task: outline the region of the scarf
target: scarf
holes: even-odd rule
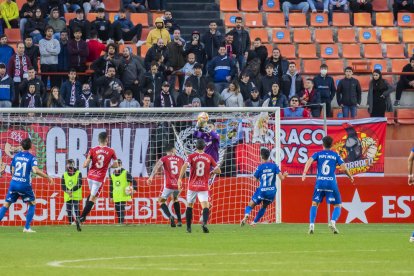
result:
[[[30,102],[29,100],[28,108],[35,108],[35,94],[32,94],[28,93],[28,97],[30,97]]]
[[[84,101],[85,103],[85,108],[89,108],[89,99],[91,98],[92,94],[93,93],[89,93],[87,94],[83,93],[82,92],[81,97]]]
[[[172,98],[170,94],[169,93],[167,94],[163,92],[161,94],[161,107],[165,107],[165,102],[164,97],[167,96],[168,96],[170,101],[170,106],[168,107],[174,107],[173,104]]]
[[[15,62],[15,68],[13,81],[16,82],[21,82],[21,76],[20,78],[21,72],[21,65],[22,63],[23,74],[23,78],[27,79],[28,77],[28,69],[26,55],[22,55],[22,61],[20,64],[20,60],[18,55],[16,53]]]
[[[75,81],[72,85],[71,90],[70,102],[69,104],[70,106],[74,106],[75,104],[76,98],[75,94],[76,90],[76,83]]]

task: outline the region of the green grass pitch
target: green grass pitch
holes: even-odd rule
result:
[[[171,228],[167,225],[84,226],[82,232],[78,233],[74,226],[33,227],[38,233],[30,234],[22,233],[22,227],[0,227],[0,244],[1,250],[0,275],[124,275],[239,275],[243,274],[272,275],[367,275],[414,274],[414,243],[409,243],[410,234],[414,229],[414,225],[402,224],[339,224],[340,235],[333,235],[325,224],[317,224],[314,235],[307,235],[307,224],[272,224],[270,225],[258,225],[254,228],[247,225],[243,228],[237,225],[210,225],[210,234],[203,234],[199,225],[193,225],[193,234],[187,234],[184,228]]]

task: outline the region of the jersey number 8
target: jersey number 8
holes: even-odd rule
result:
[[[203,162],[197,162],[196,165],[196,176],[200,177],[204,176],[205,163]]]

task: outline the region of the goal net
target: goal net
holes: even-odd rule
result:
[[[209,116],[209,129],[216,131],[220,138],[219,159],[222,173],[214,181],[210,187],[211,216],[209,222],[215,224],[228,224],[239,223],[243,216],[245,208],[258,185],[258,181],[254,179],[253,174],[260,162],[259,152],[262,146],[271,149],[271,160],[280,165],[280,114],[280,110],[276,108],[226,108],[202,109],[198,108],[142,109],[93,109],[83,110],[69,109],[38,109],[34,111],[26,109],[3,109],[0,115],[0,137],[1,145],[0,172],[0,203],[3,204],[10,181],[10,164],[14,154],[21,150],[20,142],[27,137],[31,138],[33,145],[31,152],[37,156],[40,169],[54,177],[54,184],[49,186],[45,179],[34,176],[32,182],[37,204],[33,225],[58,224],[70,224],[76,214],[76,202],[82,212],[89,191],[86,179],[87,169],[81,167],[90,148],[98,145],[98,134],[105,130],[109,135],[109,146],[113,148],[122,163],[122,167],[132,176],[136,183],[136,190],[129,199],[125,193],[123,200],[125,208],[124,223],[152,224],[168,222],[157,202],[163,188],[163,172],[159,171],[151,184],[147,184],[147,179],[158,159],[165,155],[164,146],[174,142],[178,155],[184,158],[195,150],[195,139],[193,135],[196,127],[197,115],[201,112],[207,112]],[[86,222],[96,224],[111,224],[120,222],[119,215],[116,211],[113,191],[119,183],[115,178],[111,181],[114,171],[110,169],[100,195]],[[66,185],[63,181],[67,163],[70,158],[83,176],[81,192],[65,194]],[[27,206],[20,198],[9,210],[2,222],[3,225],[23,225]],[[262,222],[280,222],[280,191],[274,205],[269,206]],[[179,196],[182,217],[185,218],[187,180],[184,180],[184,189]],[[200,203],[194,206],[194,221],[198,221],[201,214]],[[171,213],[175,215],[172,200],[166,203]],[[67,208],[73,211],[68,217]]]

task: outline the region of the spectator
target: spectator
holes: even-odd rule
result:
[[[165,77],[163,78],[168,78],[166,77],[172,73],[169,70],[169,66],[168,68],[165,64],[164,57],[161,53],[156,53],[155,55],[154,62],[156,62],[158,66],[158,71]]]
[[[81,29],[75,29],[74,32],[74,39],[69,40],[68,45],[69,63],[71,68],[73,68],[78,72],[85,72],[86,70],[86,60],[89,54],[88,49],[89,51],[88,46],[86,42],[82,38],[82,33]]]
[[[56,7],[59,9],[59,14],[63,15],[65,12],[64,1],[62,0],[39,0],[40,7],[42,8],[42,14],[46,15],[50,14],[51,10]]]
[[[30,84],[28,87],[28,90],[24,92],[24,94],[20,103],[20,107],[29,108],[38,108],[42,107],[42,101],[40,95],[35,93],[36,92],[36,88],[34,84]]]
[[[82,90],[79,96],[76,101],[75,106],[75,107],[90,108],[95,108],[100,107],[99,102],[96,96],[92,94],[89,83],[84,83],[82,86]]]
[[[169,51],[167,47],[166,47],[163,39],[161,37],[157,42],[156,44],[152,45],[152,47],[148,49],[148,50],[145,57],[145,67],[147,71],[150,70],[151,63],[154,61],[155,61],[155,57],[157,53],[160,53],[164,58],[164,64],[168,64],[169,56]]]
[[[33,18],[34,15],[37,8],[39,8],[38,4],[36,0],[27,0],[27,2],[23,4],[22,8],[21,8],[19,13],[20,23],[19,23],[21,38],[23,39],[25,36],[25,25],[29,19]]]
[[[82,5],[83,7],[83,0],[65,0],[66,3],[65,3],[64,7],[65,13],[72,12],[74,12],[81,8]]]
[[[397,83],[396,92],[396,99],[394,103],[394,106],[399,106],[403,90],[407,89],[411,88],[410,89],[414,88],[414,75],[402,75],[401,74],[400,79]],[[414,72],[414,57],[413,55],[410,59],[410,63],[404,66],[402,70],[402,72]]]
[[[282,57],[281,53],[279,48],[273,48],[272,52],[272,56],[267,59],[266,64],[273,64],[273,74],[277,77],[280,82],[281,80],[283,75],[288,71],[289,67],[289,61]]]
[[[299,98],[298,96],[294,96],[290,98],[289,103],[289,107],[281,110],[281,117],[284,118],[310,118],[311,116],[310,112],[305,108],[299,106]]]
[[[27,23],[25,25],[25,36],[30,35],[33,39],[33,43],[35,44],[39,44],[39,42],[44,36],[44,32],[46,27],[46,23],[44,19],[42,11],[40,8],[36,8],[35,13],[32,18],[28,19]]]
[[[329,8],[328,20],[330,25],[332,24],[333,11],[339,11],[347,13],[349,12],[349,5],[348,0],[328,0],[330,1]]]
[[[260,68],[261,64],[259,58],[257,58],[255,54],[250,54],[253,52],[249,50],[249,54],[246,65],[244,69],[241,74],[242,75],[246,73],[247,73],[249,77],[249,81],[251,82],[257,87],[259,86],[262,75],[260,73]]]
[[[185,84],[183,92],[177,98],[177,107],[191,107],[192,101],[195,97],[196,99],[196,92],[193,90],[192,83],[188,81],[184,83]]]
[[[244,101],[246,101],[251,98],[251,93],[252,89],[256,87],[254,83],[251,81],[250,80],[250,75],[248,71],[243,71],[241,74],[239,82],[240,91],[243,97]]]
[[[357,114],[357,107],[361,102],[361,88],[360,84],[358,80],[352,77],[353,71],[351,67],[345,67],[345,78],[340,80],[338,85],[336,94],[338,105],[342,107],[343,118],[348,118],[350,114],[351,118],[355,118]]]
[[[398,19],[398,12],[399,12],[403,10],[408,11],[412,13],[414,12],[414,5],[413,0],[394,0],[392,7],[393,11],[394,18],[394,22],[397,23]]]
[[[121,9],[119,12],[119,16],[117,20],[112,24],[114,31],[114,38],[116,42],[117,40],[119,44],[124,44],[125,41],[133,41],[136,36],[136,40],[140,40],[142,32],[142,24],[138,24],[134,26],[131,20],[127,18],[125,9]]]
[[[390,95],[393,91],[392,87],[388,83],[385,79],[382,78],[382,74],[380,70],[376,69],[373,72],[372,77],[373,77],[369,84],[368,97],[367,99],[368,111],[372,117],[385,117],[385,112],[393,112],[393,107],[392,107]]]
[[[174,98],[170,93],[170,84],[166,81],[165,80],[162,84],[161,90],[160,93],[157,93],[157,97],[155,99],[154,103],[154,107],[175,107],[176,105]],[[145,106],[149,103],[144,103],[146,104],[142,107],[147,107]],[[145,95],[143,101],[146,99]]]
[[[84,0],[83,2],[83,6],[85,13],[86,14],[87,14],[91,11],[95,12],[100,8],[106,9],[104,3],[100,0]]]
[[[160,17],[155,20],[155,28],[151,30],[148,34],[146,41],[146,45],[149,47],[152,47],[152,45],[158,42],[158,39],[162,38],[164,43],[168,44],[171,40],[169,32],[165,28],[163,19]]]
[[[196,98],[198,97],[195,98],[192,100],[191,107],[196,108],[202,107],[201,106],[201,102],[200,98]]]
[[[40,54],[39,49],[39,47],[33,44],[33,40],[31,36],[27,36],[24,40],[25,51],[25,55],[27,55],[28,56],[33,67],[37,70],[38,70],[38,58]]]
[[[140,106],[139,102],[133,98],[133,92],[130,90],[126,90],[124,93],[124,100],[120,103],[119,107],[124,108],[139,108]]]
[[[109,100],[110,101],[114,102],[113,99],[118,98],[119,99],[123,90],[123,86],[121,81],[117,78],[116,77],[116,70],[114,66],[109,64],[108,69],[106,75],[100,77],[96,80],[96,84],[99,89],[99,91],[98,92],[102,100],[102,106],[106,108],[109,104]]]
[[[207,86],[205,96],[201,98],[201,103],[203,107],[218,107],[220,102],[221,98],[220,94],[215,91],[215,87],[214,83],[211,82],[207,84]]]
[[[133,92],[133,95],[136,100],[140,100],[140,86],[143,82],[145,71],[144,67],[141,64],[138,57],[132,55],[132,49],[129,47],[125,47],[123,51],[123,56],[121,60],[121,63],[123,67],[121,75],[121,80],[124,86],[125,90]],[[138,106],[140,104],[137,102]]]
[[[259,88],[260,96],[262,99],[272,91],[272,87],[273,83],[278,82],[279,82],[279,79],[274,75],[273,74],[274,68],[272,64],[270,63],[268,64],[267,64],[265,68],[266,72],[266,75],[262,77],[260,82],[259,84]]]
[[[15,53],[14,49],[10,46],[8,44],[6,35],[2,34],[4,35],[0,35],[0,63],[4,63],[7,66],[10,59]]]
[[[233,34],[229,32],[225,36],[225,44],[226,52],[227,56],[231,59],[234,59],[235,55],[233,55],[233,38]]]
[[[327,75],[328,71],[328,67],[325,63],[320,66],[320,74],[313,79],[313,80],[315,87],[319,93],[321,98],[321,103],[325,103],[326,105],[325,110],[326,108],[326,113],[327,117],[332,117],[332,112],[331,103],[333,99],[335,96],[336,90],[335,83],[332,77]]]
[[[292,98],[290,97],[297,95],[301,96],[300,95],[304,88],[303,83],[302,77],[298,72],[296,69],[296,63],[294,62],[290,62],[288,71],[282,76],[281,87],[282,92],[284,93],[287,98]]]
[[[113,96],[109,101],[105,101],[104,103],[104,107],[117,108],[119,107],[120,103],[120,98],[116,96]]]
[[[212,20],[209,24],[209,30],[202,36],[201,41],[204,44],[206,53],[207,60],[206,65],[204,68],[206,73],[209,65],[209,64],[216,55],[217,57],[218,49],[224,38],[220,31],[217,30],[217,22],[213,21]]]
[[[193,90],[195,91],[196,97],[200,98],[200,99],[205,95],[208,81],[206,77],[202,75],[202,68],[201,64],[196,63],[193,67],[194,71],[193,75],[186,80],[192,83]]]
[[[58,87],[52,87],[50,92],[45,103],[45,107],[54,108],[64,108],[65,106],[65,104],[63,100]]]
[[[90,38],[91,27],[91,23],[87,20],[85,19],[85,15],[83,10],[82,9],[78,9],[77,11],[76,9],[76,17],[70,20],[69,23],[70,37],[73,38],[74,32],[74,30],[80,28],[84,37],[86,40]]]
[[[58,66],[58,55],[60,52],[60,45],[59,41],[53,38],[54,29],[48,25],[45,29],[45,38],[39,41],[39,45],[40,57],[40,61],[42,76],[42,80],[46,85],[49,75],[46,73],[53,72],[57,72]],[[51,86],[57,86],[58,84],[59,78],[50,74],[50,82]]]
[[[350,8],[353,13],[364,12],[372,14],[372,0],[349,0],[350,6]]]
[[[311,111],[312,116],[316,118],[320,118],[321,109],[320,105],[321,101],[321,99],[319,91],[315,89],[314,80],[309,78],[305,80],[304,88],[305,88],[300,99],[300,103],[305,106],[309,106],[308,107]]]
[[[329,11],[329,1],[331,0],[308,0],[309,8],[310,8],[312,13],[317,13],[317,11],[323,11],[323,13],[328,13]]]
[[[235,65],[232,60],[227,57],[226,53],[226,49],[224,45],[220,46],[218,51],[219,55],[214,58],[211,63],[208,69],[209,75],[213,80],[215,85],[215,91],[221,93],[224,89],[228,87],[228,84],[235,75],[236,73],[236,69]]]
[[[158,10],[156,11],[164,10],[165,8],[165,0],[150,0],[152,1],[148,1],[148,8],[151,10]]]
[[[195,55],[195,61],[200,64],[204,67],[206,63],[206,53],[204,49],[204,45],[201,41],[200,33],[197,31],[192,31],[191,41],[187,41],[184,47],[184,55],[188,55],[190,53],[194,53]]]
[[[152,103],[151,102],[151,97],[148,95],[144,95],[142,100],[142,104],[141,107],[144,108],[148,108],[153,107]]]
[[[240,89],[237,82],[233,81],[229,84],[228,88],[226,88],[222,91],[221,96],[225,103],[226,108],[227,107],[243,107],[244,103],[243,98],[240,92]]]
[[[276,82],[272,84],[271,88],[271,92],[268,93],[262,106],[269,107],[276,107],[285,108],[289,106],[288,100],[284,94],[280,92],[280,88],[278,83]]]
[[[264,76],[266,73],[265,68],[267,57],[268,59],[268,51],[266,47],[262,45],[262,42],[260,38],[255,38],[254,43],[253,41],[252,49],[254,52],[256,57],[259,58],[260,62],[260,71]]]
[[[153,103],[155,99],[158,99],[160,95],[158,91],[161,91],[162,85],[163,81],[164,83],[164,78],[162,74],[158,71],[158,66],[154,61],[151,65],[151,67],[150,71],[145,74],[144,78],[143,89],[143,93],[150,96]]]
[[[94,30],[92,30],[90,34],[90,38],[88,42],[87,41],[89,56],[88,54],[87,61],[88,62],[93,62],[98,59],[101,55],[102,52],[105,52],[106,47],[97,37],[97,32]]]
[[[106,16],[105,11],[102,7],[97,10],[97,15],[95,20],[91,22],[91,29],[95,30],[97,32],[99,40],[105,41],[108,43],[114,42],[113,41],[114,36],[113,27],[110,21],[106,19]]]
[[[95,78],[103,76],[107,73],[108,68],[110,65],[115,67],[116,71],[116,72],[121,73],[121,58],[118,54],[117,51],[118,49],[116,45],[117,44],[111,43],[106,45],[106,54],[102,56],[100,56],[97,60],[96,59],[90,67],[94,70],[94,74]]]
[[[69,73],[68,75],[69,79],[62,84],[60,91],[61,96],[66,106],[71,107],[75,107],[76,100],[78,99],[80,93],[82,88],[81,84],[77,79],[76,81],[77,76],[76,69],[72,68]]]
[[[122,0],[122,5],[123,9],[129,9],[131,12],[136,13],[142,13],[146,11],[145,2],[145,0]]]
[[[0,62],[0,107],[3,108],[8,108],[12,107],[12,103],[14,98],[14,86],[13,81],[8,75],[6,71],[6,66],[7,65],[2,62]]]
[[[52,9],[49,20],[48,21],[48,25],[53,27],[53,28],[55,32],[54,37],[55,38],[59,40],[60,36],[60,33],[64,30],[66,30],[66,22],[62,19],[60,17],[59,13],[59,9],[56,7]]]
[[[36,77],[36,72],[34,68],[35,67],[29,67],[28,70],[28,78],[23,80],[21,83],[19,87],[20,94],[21,98],[23,95],[23,91],[28,91],[28,86],[32,84],[34,84],[36,89],[35,93],[39,94],[43,100],[46,96],[46,88],[44,84],[41,80],[40,78]]]
[[[284,14],[286,26],[288,26],[289,22],[289,11],[292,10],[300,10],[305,14],[308,12],[309,8],[309,3],[305,0],[285,0],[282,5],[282,10]]]
[[[169,67],[170,65],[169,71],[174,72],[172,71],[177,71],[182,68],[185,64],[186,63],[184,53],[184,48],[185,40],[181,38],[181,33],[179,29],[175,29],[173,34],[173,38],[171,42],[167,44],[167,46],[169,53]],[[184,81],[184,75],[180,74],[175,75],[177,76],[179,83],[179,88],[183,87]],[[175,76],[172,76],[170,83],[172,87],[175,87],[175,83],[176,79]]]
[[[261,98],[260,100],[259,91],[256,87],[253,87],[250,92],[250,97],[245,102],[245,106],[248,107],[261,107],[264,103],[264,102]]]
[[[242,71],[245,65],[247,57],[248,51],[250,49],[250,45],[251,45],[249,33],[245,30],[242,24],[242,18],[240,17],[236,17],[235,20],[236,27],[234,28],[229,32],[233,34],[233,57],[237,59],[239,66],[239,71]]]
[[[61,72],[68,72],[70,68],[69,65],[69,52],[68,48],[69,36],[67,30],[65,30],[61,32],[59,41],[61,50],[58,56],[58,71]]]
[[[179,27],[178,25],[173,18],[172,15],[171,11],[166,11],[168,10],[164,11],[164,15],[162,18],[164,22],[164,24],[166,28],[171,35],[173,34],[175,30],[179,29]]]
[[[5,0],[4,2],[0,4],[0,21],[2,25],[3,29],[3,30],[7,28],[18,28],[19,26],[19,9],[16,3],[10,0]]]
[[[194,74],[194,67],[196,63],[196,61],[195,63],[196,58],[194,53],[189,53],[187,57],[187,62],[184,66],[184,67],[180,69],[180,72],[184,73],[184,83],[187,82],[187,79]]]

